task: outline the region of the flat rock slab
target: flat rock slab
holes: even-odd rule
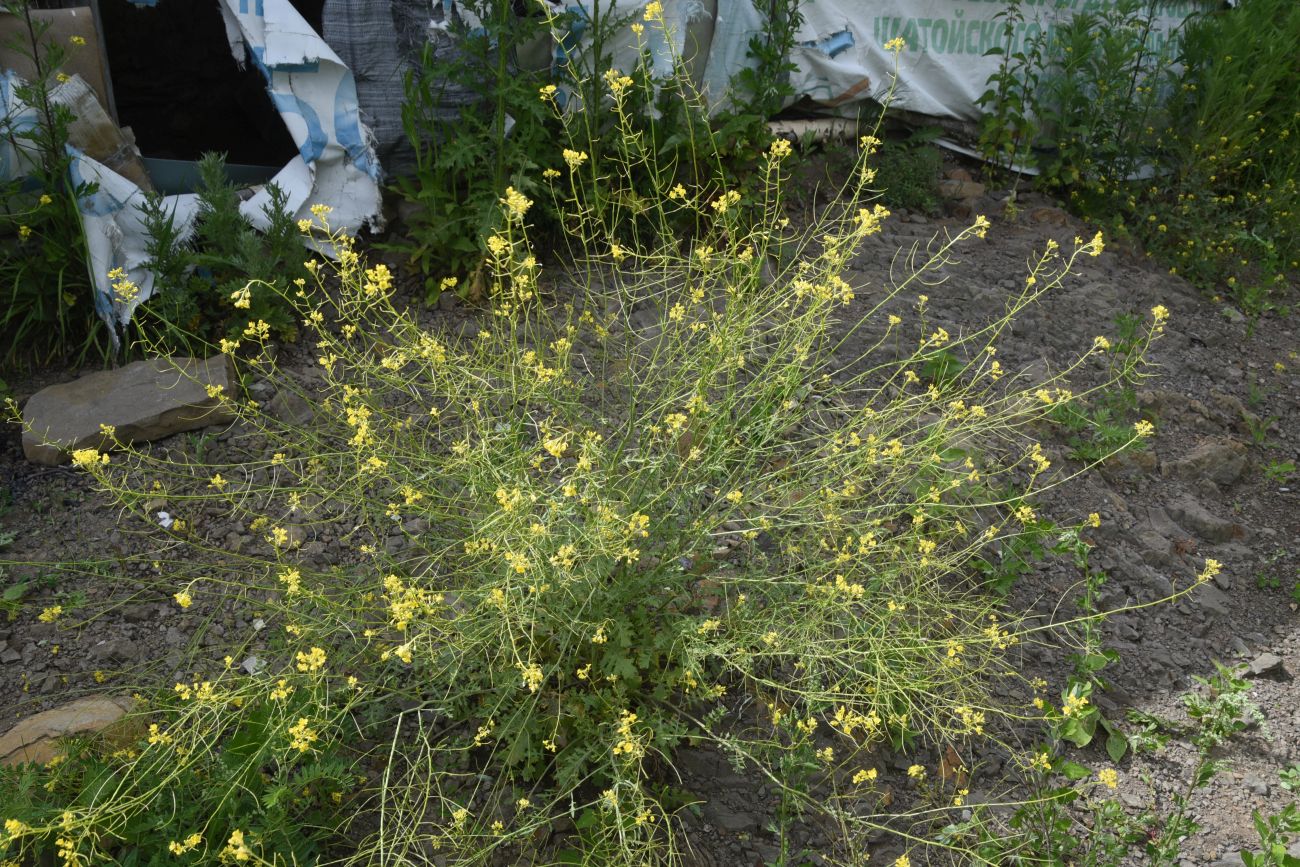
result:
[[[105,696],[88,696],[40,713],[20,722],[0,737],[0,765],[12,766],[28,762],[47,763],[60,753],[58,739],[72,736],[100,733],[119,722],[134,706],[133,700],[125,697]]]
[[[147,441],[212,425],[227,424],[234,420],[234,412],[208,393],[209,386],[220,386],[226,395],[234,396],[233,378],[225,355],[204,360],[184,357],[160,358],[137,362],[113,370],[97,372],[41,390],[27,401],[23,411],[24,422],[23,447],[26,458],[34,463],[52,466],[67,462],[72,450],[84,448],[108,448],[109,442],[100,425],[113,425],[118,439],[124,442]]]

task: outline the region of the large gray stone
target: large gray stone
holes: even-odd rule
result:
[[[51,466],[67,462],[70,451],[82,448],[108,448],[109,442],[100,425],[115,426],[117,438],[123,442],[148,441],[180,432],[231,422],[234,418],[233,410],[208,394],[208,386],[220,386],[226,395],[236,396],[235,380],[224,355],[205,360],[182,357],[152,359],[133,363],[113,370],[97,372],[42,390],[29,399],[22,412],[26,427],[23,437],[24,455],[32,462]]]

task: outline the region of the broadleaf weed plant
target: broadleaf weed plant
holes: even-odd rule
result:
[[[991,229],[984,218],[935,242],[884,287],[852,285],[845,269],[889,214],[871,201],[873,137],[865,137],[852,180],[812,227],[795,229],[782,214],[789,143],[774,141],[762,162],[758,220],[743,219],[723,178],[688,188],[641,139],[626,112],[632,80],[605,78],[616,140],[546,183],[566,241],[556,274],[545,274],[530,241],[531,198],[511,187],[500,199],[500,227],[486,238],[488,312],[457,334],[430,330],[398,299],[387,267],[369,264],[319,205],[309,232],[338,256],[285,294],[317,349],[319,386],[307,390],[276,363],[265,322],[220,345],[245,374],[296,392],[316,410],[309,425],[281,420],[236,394],[216,393],[236,410],[245,460],[202,466],[150,447],[78,451],[72,459],[132,516],[161,496],[175,517],[155,558],[177,606],[251,605],[266,626],[257,664],[237,665],[254,639],[234,643],[224,664],[195,660],[194,676],[141,698],[138,738],[93,752],[109,770],[87,777],[83,758],[34,769],[21,798],[0,794],[8,856],[152,858],[167,848],[194,863],[488,864],[495,863],[681,864],[687,847],[675,796],[665,796],[677,747],[687,742],[714,748],[782,794],[781,816],[822,815],[844,831],[828,860],[860,858],[867,830],[889,827],[876,765],[889,748],[916,754],[986,738],[1005,715],[1040,715],[996,701],[988,685],[1021,677],[1008,650],[1041,626],[1023,627],[965,568],[988,546],[1017,537],[1036,517],[1027,497],[1062,480],[1029,432],[1071,394],[1060,377],[1031,383],[1000,367],[997,344],[1017,312],[1064,281],[1081,257],[1102,253],[1101,237],[1046,248],[1001,316],[954,335],[926,323],[926,289],[962,246]],[[642,182],[643,210],[590,207],[582,172],[598,173],[609,189]],[[926,784],[930,818],[948,819],[964,803],[951,769]],[[229,518],[258,534],[254,546],[232,553],[211,529]],[[953,375],[922,382],[919,372],[946,352],[965,359]],[[328,533],[337,543],[325,561],[308,556],[301,542]],[[965,841],[909,837],[905,845],[973,851]],[[870,304],[844,335],[836,321],[865,294]],[[1162,333],[1168,313],[1159,307],[1145,328],[1143,348]],[[847,367],[832,360],[855,334],[863,347]],[[687,239],[673,229],[684,214],[703,228]],[[1096,363],[1098,342],[1065,373]],[[813,798],[810,780],[831,785],[834,796]],[[906,319],[885,305],[911,300]]]

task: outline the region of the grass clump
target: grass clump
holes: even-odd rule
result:
[[[941,750],[990,736],[1004,714],[1038,714],[994,700],[989,683],[1020,677],[1008,652],[1021,638],[1017,619],[967,565],[1037,524],[1029,496],[1053,482],[1049,459],[1029,433],[1074,396],[1059,377],[1031,383],[1001,368],[997,343],[1018,311],[1063,281],[1081,257],[1102,253],[1101,237],[1046,248],[1000,316],[954,335],[927,322],[925,288],[989,222],[935,240],[885,287],[853,285],[848,266],[889,214],[871,201],[873,138],[865,137],[851,181],[813,227],[796,231],[782,214],[789,143],[771,144],[746,209],[721,176],[689,188],[644,145],[627,112],[631,79],[606,75],[605,106],[619,135],[599,161],[574,147],[544,180],[565,232],[552,277],[529,244],[530,198],[510,187],[500,199],[500,228],[486,238],[488,315],[458,334],[432,331],[396,297],[388,268],[368,263],[319,206],[309,232],[337,255],[285,292],[316,349],[318,383],[308,390],[277,366],[263,321],[221,344],[247,375],[296,393],[315,411],[311,422],[284,421],[232,393],[243,460],[200,466],[163,449],[81,450],[73,460],[132,516],[161,496],[176,517],[156,558],[177,605],[197,612],[237,604],[258,614],[266,635],[233,641],[224,664],[195,660],[195,675],[141,699],[138,737],[117,745],[91,745],[0,790],[8,856],[148,862],[175,854],[189,863],[491,864],[496,863],[682,864],[681,798],[671,787],[675,749],[687,743],[715,748],[783,794],[785,816],[828,815],[844,833],[827,858],[847,863],[863,856],[866,832],[886,823],[876,767],[882,749]],[[1159,307],[1133,352],[1097,388],[1134,373],[1168,313]],[[253,547],[229,552],[210,528],[233,519],[258,535]],[[941,823],[966,797],[945,773],[932,784]],[[335,538],[329,558],[312,557],[304,540]],[[1100,336],[1075,365],[1093,365],[1108,343]],[[586,178],[601,180],[603,205],[591,206]],[[855,322],[838,321],[865,296],[871,300]],[[812,780],[831,786],[831,798],[809,795]],[[636,183],[637,207],[614,204]]]

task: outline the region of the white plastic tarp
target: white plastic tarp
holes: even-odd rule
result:
[[[790,75],[795,100],[806,98],[826,108],[850,108],[856,103],[884,95],[894,70],[894,55],[883,46],[893,38],[902,38],[906,46],[899,59],[899,82],[893,106],[931,116],[974,121],[982,114],[975,102],[986,89],[989,77],[999,69],[1000,57],[984,55],[990,48],[1007,46],[1004,20],[995,17],[1009,6],[1007,0],[804,0],[798,7],[802,19],[791,58],[797,69]],[[714,110],[724,106],[732,76],[753,63],[748,56],[750,39],[764,34],[768,19],[751,0],[716,0],[706,62],[697,82]],[[1023,20],[1012,27],[1011,51],[1018,51],[1028,41],[1069,21],[1076,14],[1113,8],[1118,0],[1023,0]],[[1150,0],[1155,19],[1147,40],[1154,50],[1174,39],[1187,16],[1206,6],[1204,0]],[[701,0],[664,0],[665,16],[678,33],[686,32],[701,13]],[[655,50],[657,68],[668,59]],[[615,44],[631,42],[626,36]]]
[[[986,89],[989,77],[998,71],[1001,57],[984,55],[992,47],[1008,48],[1004,20],[996,17],[1008,7],[1004,0],[809,0],[799,6],[804,18],[792,58],[798,67],[791,80],[797,97],[807,97],[824,106],[836,108],[885,93],[894,68],[894,55],[883,46],[897,37],[906,43],[899,59],[899,82],[893,106],[927,115],[975,122],[982,114],[975,102]],[[1080,13],[1102,11],[1116,6],[1116,0],[1027,0],[1022,5],[1024,20],[1013,24],[1010,47],[1013,53],[1044,33],[1048,34]],[[1202,0],[1152,0],[1153,26],[1147,38],[1149,47],[1157,49],[1174,40],[1186,17],[1205,6]],[[730,0],[747,5],[751,0]]]
[[[317,203],[331,206],[330,227],[353,233],[368,225],[378,229],[382,219],[379,169],[368,131],[360,119],[353,74],[287,0],[218,0],[232,51],[238,61],[252,60],[267,82],[268,93],[300,152],[271,181],[288,193],[288,206],[299,220],[311,217],[310,208]],[[153,273],[149,270],[141,208],[145,194],[136,184],[81,153],[73,151],[73,183],[94,182],[99,190],[79,202],[96,296],[96,309],[111,327],[128,323],[136,307],[153,293]],[[18,104],[14,91],[15,75],[0,75],[0,112],[15,119],[19,126],[36,122],[29,108]],[[199,209],[196,195],[167,196],[165,201],[183,238],[191,232]],[[30,155],[10,149],[0,140],[0,177],[17,177],[28,173]],[[265,189],[241,204],[241,212],[256,226],[264,228],[269,194]],[[108,272],[121,267],[141,292],[127,301],[114,296]]]

